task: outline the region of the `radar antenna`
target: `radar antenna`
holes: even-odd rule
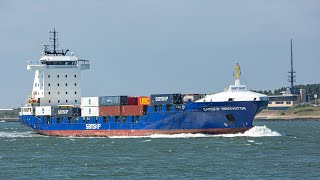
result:
[[[44,54],[47,55],[52,55],[56,56],[60,55],[65,56],[68,51],[69,51],[68,49],[64,51],[63,49],[59,50],[57,50],[59,46],[58,39],[57,37],[58,33],[55,29],[54,27],[54,30],[49,32],[50,36],[50,38],[49,39],[52,44],[53,45],[44,45]],[[50,50],[49,47],[53,48],[53,50]]]

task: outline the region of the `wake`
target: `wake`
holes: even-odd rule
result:
[[[194,134],[186,133],[170,135],[156,134],[148,136],[112,136],[108,138],[202,138],[221,137],[231,138],[236,137],[271,137],[282,136],[279,132],[275,131],[272,130],[265,126],[256,126],[243,133],[231,134],[220,134],[216,135],[200,134]]]

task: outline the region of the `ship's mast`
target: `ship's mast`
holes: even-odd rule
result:
[[[54,30],[49,32],[50,36],[50,42],[52,42],[52,45],[49,46],[53,49],[48,49],[49,45],[44,45],[44,54],[47,55],[52,55],[56,56],[60,55],[65,56],[66,54],[69,50],[68,49],[64,51],[63,49],[59,50],[57,50],[59,45],[57,36],[58,34],[58,33],[55,29],[54,27]]]
[[[291,84],[290,93],[293,94],[294,94],[294,90],[293,88],[295,80],[296,82],[295,77],[297,77],[293,74],[297,73],[293,70],[293,53],[292,42],[292,38],[290,41],[291,46],[290,50],[291,54],[291,69],[289,73],[288,71],[289,75],[289,80],[288,80]]]
[[[51,38],[49,39],[53,41],[53,53],[56,54],[56,49],[57,43],[56,45],[57,42],[57,38],[56,37],[57,31],[56,33],[55,27],[53,31],[50,31],[50,34],[53,34],[53,38]]]

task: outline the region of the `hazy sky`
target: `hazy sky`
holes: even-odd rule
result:
[[[0,0],[0,47],[1,63],[0,80],[1,86],[0,93],[0,108],[20,106],[31,93],[34,75],[32,71],[26,71],[26,60],[39,60],[44,44],[48,44],[49,31],[55,28],[59,33],[59,40],[61,48],[70,49],[80,58],[91,60],[91,69],[82,73],[82,96],[117,95],[146,95],[158,93],[203,93],[218,92],[234,82],[232,73],[236,63],[240,63],[242,70],[242,83],[246,84],[249,89],[261,90],[266,89],[274,89],[284,86],[289,86],[287,79],[287,73],[290,68],[290,38],[294,38],[294,68],[297,72],[297,84],[319,83],[320,53],[320,1],[288,0],[243,1],[235,0],[216,1],[212,0],[126,0],[54,1],[38,0],[30,1]]]

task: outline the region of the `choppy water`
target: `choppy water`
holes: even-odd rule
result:
[[[69,137],[71,138],[48,137],[35,134],[29,129],[16,122],[0,122],[0,179],[135,179],[246,179],[268,179],[272,178],[285,179],[320,179],[320,121],[311,120],[309,121],[259,121],[255,122],[256,127],[243,134],[223,135],[186,134],[172,135],[154,135],[149,137],[79,138]]]

